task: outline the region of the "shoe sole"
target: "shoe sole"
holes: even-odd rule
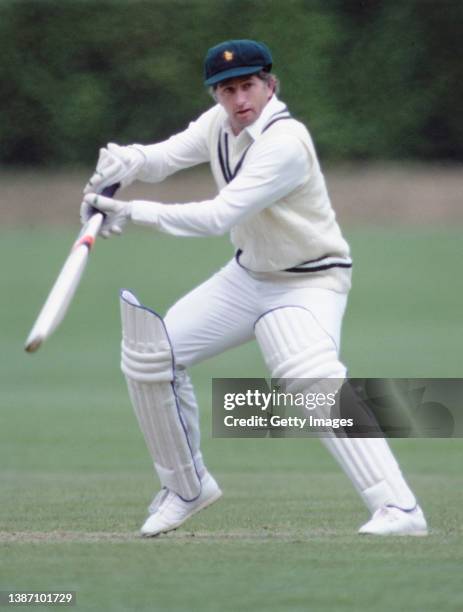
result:
[[[165,534],[175,530],[183,524],[190,518],[202,510],[213,504],[215,502],[222,496],[222,491],[219,489],[216,493],[207,499],[201,504],[197,507],[181,521],[172,525],[172,526],[166,529],[159,531],[155,533],[141,533],[142,537],[156,537],[162,534]]]
[[[416,531],[408,533],[384,533],[362,532],[358,532],[359,535],[364,536],[394,537],[425,537],[429,535],[429,532],[426,530],[419,530],[421,531]]]

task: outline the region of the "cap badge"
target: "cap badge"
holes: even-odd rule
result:
[[[231,51],[226,50],[223,54],[223,58],[228,62],[228,61],[232,61],[234,58],[234,53]]]

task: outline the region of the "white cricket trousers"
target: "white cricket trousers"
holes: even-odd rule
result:
[[[185,368],[203,361],[228,349],[249,341],[254,338],[254,324],[263,314],[273,309],[283,306],[300,306],[310,311],[318,323],[332,339],[339,352],[342,319],[346,307],[347,295],[324,289],[308,288],[298,274],[290,278],[271,282],[254,279],[233,259],[223,268],[206,281],[194,289],[174,304],[166,314],[165,322],[172,344],[177,366]]]
[[[191,381],[184,369],[229,349],[254,339],[254,325],[261,315],[277,307],[289,305],[297,305],[309,309],[339,349],[341,325],[347,299],[347,295],[325,290],[305,287],[299,276],[275,282],[267,282],[253,279],[233,258],[229,263],[207,280],[180,299],[170,308],[165,317],[165,323],[172,345],[177,369],[176,388],[187,427],[197,469],[200,474],[205,471],[200,449],[199,412]]]
[[[307,281],[296,274],[292,277],[269,281],[259,280],[252,277],[233,259],[213,276],[176,302],[166,314],[165,323],[171,342],[177,367],[176,380],[176,390],[198,473],[201,477],[205,470],[200,448],[199,413],[194,391],[186,368],[254,338],[254,327],[257,320],[270,311],[284,307],[301,307],[311,312],[309,332],[318,337],[323,334],[333,345],[337,371],[342,373],[339,378],[346,376],[346,369],[339,361],[339,353],[342,321],[347,301],[347,295],[330,290],[306,286]],[[403,506],[412,506],[417,502],[404,480],[386,441],[382,439],[344,439],[322,440],[344,470],[371,511],[387,502]]]

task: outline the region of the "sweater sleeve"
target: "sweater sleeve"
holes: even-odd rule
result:
[[[132,201],[131,216],[134,223],[153,226],[160,231],[178,236],[194,237],[222,235],[246,218],[268,207],[302,185],[310,169],[309,157],[306,149],[299,139],[290,135],[281,135],[277,138],[257,140],[252,146],[240,172],[229,184],[224,187],[214,199],[183,204],[165,204],[143,201]]]
[[[185,130],[162,142],[150,145],[133,144],[133,146],[143,154],[145,161],[137,176],[139,180],[152,183],[160,182],[168,176],[182,169],[194,166],[209,161],[208,135],[211,124],[221,109],[217,105],[202,114],[196,121],[191,122]]]

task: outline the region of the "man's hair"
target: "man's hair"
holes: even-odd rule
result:
[[[224,84],[229,80],[240,79],[244,80],[252,76],[256,76],[270,86],[273,84],[274,89],[274,93],[278,95],[280,90],[280,83],[278,77],[274,74],[264,69],[259,72],[249,75],[244,75],[241,77],[234,77],[227,79],[209,87],[208,90],[210,94],[215,100],[216,98],[215,92],[219,86]]]
[[[274,92],[275,94],[279,94],[280,88],[280,83],[278,77],[274,74],[270,72],[265,70],[261,70],[256,76],[262,80],[268,85],[270,85],[272,81],[274,85]]]

